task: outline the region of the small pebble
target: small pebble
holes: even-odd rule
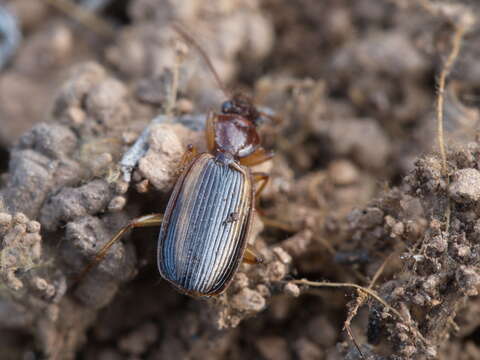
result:
[[[331,163],[328,169],[328,173],[332,182],[336,185],[343,186],[352,184],[358,181],[359,173],[355,166],[349,161],[345,160],[338,160]]]
[[[90,165],[93,172],[97,174],[97,173],[101,173],[103,171],[112,163],[113,159],[112,155],[109,153],[101,153],[101,154],[97,156],[91,161]]]
[[[294,297],[298,297],[300,294],[300,288],[295,284],[290,282],[285,285],[284,290],[287,294]]]
[[[0,226],[9,226],[11,224],[12,220],[12,215],[11,215],[7,213],[0,213]]]
[[[283,248],[279,247],[275,247],[273,250],[274,254],[276,255],[279,260],[285,264],[287,264],[291,263],[292,259],[292,258]]]
[[[191,113],[193,110],[193,104],[190,100],[183,98],[181,99],[180,99],[176,102],[176,106],[177,110],[181,113]]]
[[[12,290],[17,291],[23,288],[23,283],[17,278],[13,272],[7,272],[6,280],[8,285]]]
[[[457,256],[461,258],[468,257],[471,255],[471,251],[470,247],[463,245],[459,245],[461,246],[458,246],[456,250],[457,250]]]
[[[45,290],[48,286],[48,284],[46,280],[42,278],[38,277],[35,277],[33,281],[34,286],[39,290],[41,291]]]
[[[258,292],[249,288],[245,288],[231,298],[231,306],[240,311],[249,312],[258,312],[264,309],[266,302],[264,297]]]
[[[39,232],[41,228],[41,224],[39,222],[35,221],[29,221],[27,224],[27,232],[32,233],[37,233]]]
[[[134,143],[137,139],[139,137],[139,133],[132,131],[126,131],[122,133],[122,140],[125,144],[130,145]]]
[[[288,271],[287,265],[279,261],[275,261],[268,264],[268,269],[267,267],[268,275],[269,279],[273,281],[278,281],[284,278],[286,275]]]
[[[84,123],[86,118],[86,115],[84,111],[78,107],[74,106],[72,106],[67,109],[63,115],[63,116],[62,120],[68,124],[72,124],[74,126],[78,126]]]
[[[108,210],[112,212],[116,212],[121,211],[124,207],[126,203],[126,198],[123,196],[115,196],[110,202],[108,206]]]
[[[449,192],[451,196],[456,202],[461,203],[466,203],[475,202],[480,200],[480,173],[478,170],[471,168],[457,170],[454,174],[453,180],[449,187]]]
[[[267,298],[271,297],[271,293],[269,288],[264,284],[260,284],[256,286],[256,290],[264,297]]]
[[[119,195],[123,195],[127,193],[129,186],[128,182],[127,182],[120,180],[115,184],[115,192]]]
[[[403,235],[405,228],[404,224],[401,222],[397,222],[392,228],[392,235],[399,236]]]
[[[248,277],[245,273],[241,272],[238,272],[235,276],[232,285],[233,289],[239,291],[244,288],[248,287],[249,281]]]
[[[475,268],[471,267],[464,266],[460,266],[460,268],[456,272],[455,276],[458,283],[461,288],[460,289],[465,295],[470,296],[474,296],[478,295],[478,290],[480,283],[480,277],[477,272]]]
[[[146,179],[143,180],[135,185],[136,189],[139,193],[147,193],[149,189],[149,181]]]
[[[22,213],[16,213],[14,216],[13,220],[15,224],[25,224],[29,221],[26,215]]]
[[[298,257],[307,252],[312,241],[313,232],[308,228],[304,230],[297,233],[291,237],[285,240],[281,243],[282,248],[289,254],[295,257]]]

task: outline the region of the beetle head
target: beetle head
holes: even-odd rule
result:
[[[224,102],[221,107],[221,111],[223,114],[238,115],[245,118],[250,121],[255,125],[257,125],[257,121],[261,116],[260,112],[257,109],[249,97],[240,93],[236,93],[231,99]]]

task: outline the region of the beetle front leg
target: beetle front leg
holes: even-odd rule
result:
[[[207,148],[210,153],[213,153],[215,149],[215,124],[216,116],[213,112],[209,112],[207,118],[205,132],[206,136]]]
[[[186,150],[182,156],[178,170],[178,173],[182,173],[185,168],[198,154],[198,152],[196,148],[191,144],[189,144]]]
[[[254,182],[254,183],[258,183],[261,182],[261,184],[255,191],[255,200],[258,202],[259,197],[261,193],[264,189],[267,184],[270,176],[265,173],[261,172],[256,172],[252,174]]]
[[[243,258],[243,262],[249,264],[260,264],[264,262],[264,260],[263,256],[258,253],[250,244],[247,244]]]
[[[127,225],[122,228],[100,249],[96,254],[93,260],[86,266],[78,277],[75,281],[74,285],[76,285],[83,280],[84,277],[97,265],[106,257],[108,251],[114,243],[120,239],[128,230],[138,227],[145,227],[160,226],[163,218],[163,214],[151,214],[134,219]]]
[[[240,159],[240,164],[246,166],[254,166],[260,164],[269,160],[275,155],[272,151],[268,151],[264,149],[264,148],[260,146],[251,154],[245,157]]]

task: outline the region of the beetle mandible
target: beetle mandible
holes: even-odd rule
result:
[[[154,214],[136,218],[124,227],[96,254],[95,258],[82,272],[80,279],[105,257],[110,247],[127,231],[136,227],[161,226],[158,239],[157,258],[158,268],[161,276],[181,292],[193,296],[211,296],[220,294],[228,287],[242,261],[249,263],[261,263],[263,260],[247,243],[254,213],[255,200],[267,184],[268,175],[264,173],[252,172],[250,167],[264,162],[272,158],[273,154],[262,147],[257,129],[257,125],[261,118],[267,115],[257,110],[249,98],[241,94],[236,94],[222,104],[220,113],[210,113],[207,119],[205,132],[208,152],[198,154],[194,147],[189,146],[182,159],[181,164],[184,168],[175,185],[164,214]],[[205,54],[201,52],[218,81],[218,77]],[[197,44],[187,37],[187,40],[198,48]],[[188,36],[179,31],[183,37]],[[255,189],[255,183],[260,185]]]

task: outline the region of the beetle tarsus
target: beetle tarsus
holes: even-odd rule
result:
[[[260,264],[264,263],[264,257],[255,250],[252,246],[248,244],[245,251],[244,255],[243,260],[244,263],[256,265],[254,264]]]

